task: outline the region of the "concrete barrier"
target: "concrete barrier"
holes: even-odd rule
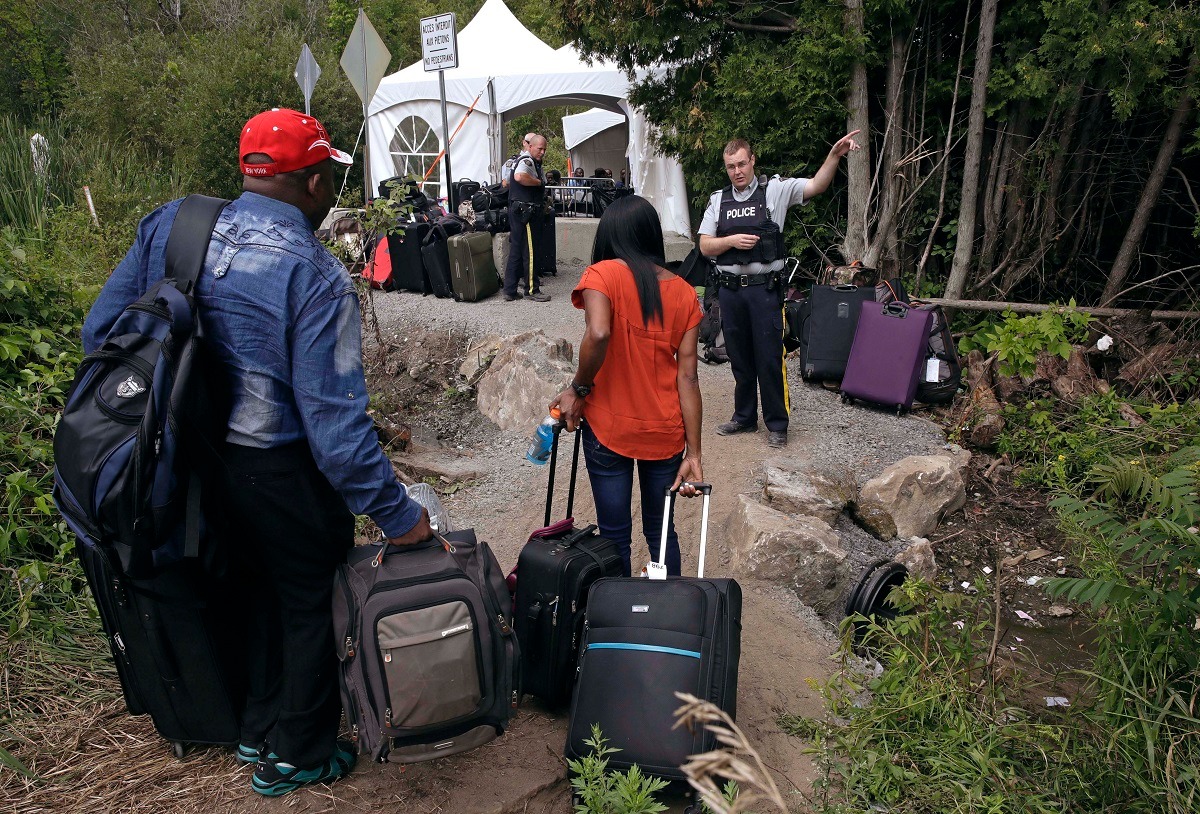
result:
[[[581,270],[590,263],[593,245],[599,220],[592,218],[555,218],[556,265]],[[692,239],[668,232],[664,237],[665,259],[668,263],[682,261],[693,248]],[[510,239],[508,232],[493,235],[493,255],[498,269],[502,275],[509,251]]]

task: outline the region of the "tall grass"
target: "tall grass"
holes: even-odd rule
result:
[[[59,132],[52,130],[48,134],[39,134],[37,130],[23,127],[11,116],[0,117],[0,222],[13,228],[43,234],[51,206],[50,173],[49,158],[62,152],[62,140]],[[31,139],[36,135],[42,139],[44,162],[39,169],[36,165]]]
[[[45,240],[52,213],[63,209],[86,212],[83,188],[89,186],[102,230],[114,239],[131,240],[133,223],[157,206],[191,191],[191,178],[156,155],[122,144],[99,140],[85,131],[70,131],[52,122],[24,124],[11,116],[0,116],[0,226],[8,226],[26,236]],[[40,135],[42,162],[35,162],[31,139]]]

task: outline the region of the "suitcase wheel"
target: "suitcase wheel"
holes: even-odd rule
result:
[[[852,398],[847,395],[844,392],[841,396],[841,402],[844,404],[848,404],[852,403]]]
[[[904,407],[902,404],[898,404],[896,414],[898,417],[903,416],[904,412]]]
[[[171,744],[173,753],[176,758],[181,760],[185,757],[186,751],[186,747],[184,743],[180,741],[172,741]]]

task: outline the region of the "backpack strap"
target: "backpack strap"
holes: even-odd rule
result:
[[[194,288],[205,259],[215,226],[220,214],[231,201],[200,195],[189,195],[180,205],[167,240],[165,278],[175,280],[180,291],[189,297],[193,296]],[[184,557],[188,559],[197,558],[200,554],[201,506],[202,487],[200,473],[193,469],[188,475],[186,506],[184,520]]]
[[[176,280],[183,294],[191,295],[207,254],[207,250],[218,218],[221,212],[231,201],[195,194],[184,199],[178,210],[167,241],[165,277]]]

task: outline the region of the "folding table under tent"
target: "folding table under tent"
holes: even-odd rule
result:
[[[651,125],[627,100],[631,80],[615,64],[599,61],[589,65],[571,44],[555,50],[527,30],[501,0],[488,0],[470,22],[458,32],[459,67],[445,72],[448,126],[452,134],[476,98],[475,110],[466,120],[451,146],[452,171],[457,178],[497,182],[504,159],[504,122],[542,107],[562,105],[587,105],[623,115],[627,119],[629,137],[625,155],[629,164],[631,185],[657,208],[665,232],[689,236],[691,231],[686,188],[681,167],[675,159],[659,154],[650,143]],[[369,105],[368,132],[372,180],[411,173],[424,174],[443,145],[438,74],[425,72],[420,61],[384,78]],[[439,197],[447,197],[447,179],[441,178],[440,163],[429,177],[439,185]],[[521,54],[519,66],[505,55]]]

